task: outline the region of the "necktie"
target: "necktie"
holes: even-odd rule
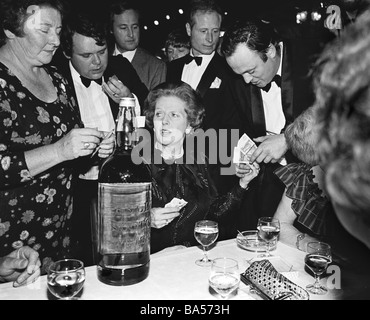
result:
[[[266,85],[265,87],[261,88],[263,90],[267,92],[270,90],[272,82],[274,82],[278,85],[277,86],[281,87],[281,76],[279,75],[275,75],[271,82]]]
[[[199,67],[201,65],[202,61],[202,57],[196,57],[189,55],[187,55],[186,58],[185,63],[188,64],[192,62],[194,59],[196,63]]]
[[[91,82],[91,81],[95,81],[97,84],[101,85],[102,83],[102,78],[96,79],[89,79],[80,75],[81,81],[87,89],[90,86]]]

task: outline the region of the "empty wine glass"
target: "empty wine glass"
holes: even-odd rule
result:
[[[280,224],[279,220],[272,217],[262,217],[258,219],[257,227],[258,231],[258,236],[266,242],[266,253],[264,254],[259,255],[259,257],[270,257],[274,256],[270,253],[270,243],[271,243],[277,239],[280,232]]]
[[[82,288],[84,284],[85,278],[85,271],[83,262],[79,260],[73,259],[63,259],[65,260],[60,260],[53,263],[48,270],[47,281],[48,288],[51,293],[58,298],[66,300],[72,299]]]
[[[195,263],[200,266],[209,266],[213,260],[208,259],[206,248],[215,242],[218,236],[219,231],[217,222],[209,220],[203,220],[196,222],[194,229],[194,235],[196,239],[202,246],[204,255],[202,259],[198,259]]]
[[[217,258],[212,261],[210,274],[209,277],[209,285],[220,295],[222,299],[227,299],[230,294],[239,286],[240,280],[240,274],[238,268],[238,263],[236,260],[229,258]]]
[[[313,294],[320,294],[318,295],[326,294],[328,290],[324,285],[320,284],[320,277],[325,271],[328,265],[332,261],[331,252],[331,248],[329,244],[322,242],[309,242],[306,249],[307,253],[305,257],[305,263],[308,268],[314,273],[315,279],[315,283],[306,286],[307,291]]]

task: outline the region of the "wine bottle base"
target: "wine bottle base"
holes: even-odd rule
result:
[[[146,262],[148,263],[142,265],[138,267],[124,269],[116,268],[110,268],[104,267],[100,265],[97,266],[97,276],[99,281],[106,284],[116,286],[123,286],[132,285],[140,282],[146,279],[149,273],[149,267],[150,261]]]

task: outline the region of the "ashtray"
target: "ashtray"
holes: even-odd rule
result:
[[[266,242],[260,238],[258,236],[258,230],[248,230],[246,231],[238,232],[236,239],[238,246],[246,250],[254,252],[265,252],[266,250]],[[274,242],[270,244],[270,251],[272,251],[276,249],[276,241],[274,241]]]

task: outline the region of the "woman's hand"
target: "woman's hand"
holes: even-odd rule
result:
[[[170,223],[172,220],[180,215],[180,211],[179,213],[180,208],[177,205],[176,207],[172,207],[160,208],[161,207],[153,208],[151,210],[151,227],[159,229]]]
[[[13,286],[18,287],[35,281],[39,277],[40,273],[40,269],[41,263],[39,259],[39,255],[37,251],[27,246],[23,246],[4,257],[0,258],[0,278],[6,281],[14,281]]]
[[[76,128],[71,130],[68,134],[59,140],[54,144],[56,149],[57,154],[61,162],[74,159],[82,156],[86,156],[91,154],[100,143],[100,142],[104,137],[104,133],[94,128]]]
[[[240,186],[243,188],[247,188],[247,187],[251,180],[255,178],[259,173],[260,168],[258,162],[254,162],[251,164],[240,163],[236,164],[236,174],[240,179]]]

